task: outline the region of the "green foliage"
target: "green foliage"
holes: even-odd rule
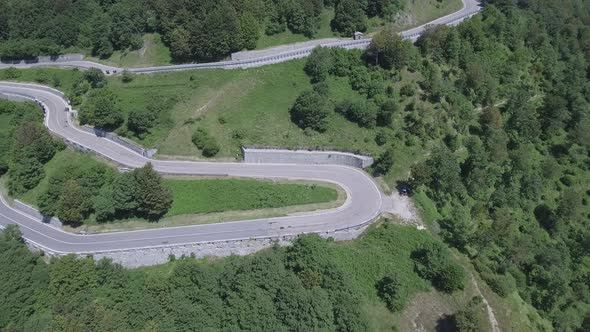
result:
[[[146,166],[137,169],[130,173],[130,176],[134,179],[135,199],[137,203],[136,213],[149,219],[157,219],[165,215],[172,205],[172,194],[169,188],[165,186],[162,182],[161,176],[155,171],[150,162]]]
[[[97,221],[102,222],[114,219],[116,215],[116,209],[115,202],[114,193],[112,189],[108,187],[104,187],[94,199],[93,208],[95,215]]]
[[[306,61],[304,69],[306,73],[310,78],[312,83],[316,83],[324,81],[327,77],[332,66],[331,59],[331,52],[329,48],[323,47],[316,47],[309,56]]]
[[[426,184],[433,190],[435,194],[441,197],[448,195],[460,195],[464,189],[460,175],[460,165],[449,149],[445,146],[441,146],[434,149],[430,158],[426,161],[413,166],[411,175],[415,185]]]
[[[94,198],[99,192],[103,186],[111,181],[114,176],[114,172],[105,166],[91,160],[84,158],[71,158],[70,160],[66,160],[59,170],[55,170],[49,174],[48,183],[44,191],[39,192],[37,200],[40,211],[45,215],[63,217],[63,221],[76,224],[87,218],[92,211],[93,202]]]
[[[230,211],[261,209],[334,201],[337,197],[337,192],[331,188],[315,185],[308,185],[293,183],[273,183],[266,181],[238,179],[230,179],[200,180],[192,181],[172,179],[164,179],[164,184],[171,189],[174,199],[172,206],[167,215],[195,214]]]
[[[362,2],[354,0],[338,0],[335,6],[335,15],[331,23],[332,30],[341,33],[341,35],[349,37],[356,31],[364,32],[367,28],[366,19]]]
[[[325,96],[323,96],[314,91],[305,91],[298,96],[290,111],[291,118],[293,122],[303,129],[309,128],[321,132],[327,130],[327,119],[329,115],[329,103]]]
[[[378,108],[374,103],[363,100],[355,101],[345,100],[336,105],[335,110],[336,112],[345,116],[349,120],[358,124],[359,126],[367,128],[371,128],[375,127],[377,119]]]
[[[477,296],[470,301],[465,308],[459,311],[453,315],[454,327],[457,332],[474,332],[481,331],[482,327],[485,326],[486,322],[483,314],[482,297]]]
[[[219,151],[220,147],[215,140],[205,129],[199,128],[193,133],[192,137],[192,141],[202,152],[203,156],[208,157],[212,157],[216,155]]]
[[[394,311],[399,311],[403,310],[408,300],[408,295],[407,291],[405,287],[398,276],[394,275],[386,275],[378,282],[376,286],[378,295],[386,304],[389,310]]]
[[[447,249],[441,243],[435,242],[429,242],[424,244],[411,254],[414,260],[416,272],[423,278],[431,281],[436,288],[444,292],[451,293],[464,288],[466,280],[466,276],[462,267],[453,262]]]
[[[376,159],[374,165],[372,166],[374,171],[376,175],[382,175],[386,174],[390,171],[393,166],[395,162],[395,151],[393,148],[389,148]]]
[[[104,73],[99,69],[95,68],[91,68],[85,71],[84,70],[83,76],[82,74],[83,79],[89,82],[92,88],[101,88],[105,86],[106,86],[107,82]]]
[[[124,83],[128,83],[132,82],[134,77],[132,73],[127,70],[124,70],[121,75],[121,81]]]
[[[4,140],[0,147],[0,151],[4,156],[0,160],[0,175],[10,169],[8,187],[11,194],[21,194],[35,187],[44,177],[43,165],[53,157],[60,145],[55,142],[41,122],[41,112],[38,107],[31,104],[20,105],[12,102],[0,101],[0,115],[6,114],[7,126],[1,136]]]
[[[64,185],[61,196],[60,196],[57,207],[57,215],[60,220],[66,223],[73,224],[79,223],[83,221],[87,215],[91,206],[90,198],[82,189],[76,180],[68,180]]]
[[[291,247],[274,247],[262,252],[244,257],[230,257],[214,260],[198,260],[186,257],[179,257],[165,265],[129,270],[104,259],[95,262],[90,258],[77,258],[72,255],[52,259],[48,265],[26,248],[16,227],[10,226],[0,234],[0,274],[7,283],[2,283],[0,290],[5,300],[0,303],[0,328],[31,329],[39,330],[76,328],[84,331],[171,330],[195,329],[204,330],[334,330],[367,331],[382,326],[389,329],[394,327],[377,324],[365,315],[365,310],[374,307],[378,300],[375,286],[384,275],[394,277],[408,298],[419,290],[425,290],[421,280],[413,273],[409,253],[419,241],[433,239],[424,232],[386,222],[379,227],[370,229],[362,239],[344,243],[334,243],[314,235],[300,236]],[[314,285],[306,283],[306,275],[300,271],[314,271],[319,282]],[[395,268],[397,274],[384,273]]]
[[[121,108],[115,95],[109,90],[105,88],[95,89],[90,91],[79,116],[81,124],[89,124],[105,130],[113,130],[120,126],[124,120]]]
[[[386,69],[401,69],[408,65],[412,65],[418,55],[415,48],[412,46],[411,42],[402,39],[400,35],[391,28],[384,28],[375,35],[372,40],[364,55],[365,61],[371,64],[378,65]]]
[[[32,254],[24,244],[19,230],[16,225],[8,225],[0,234],[0,261],[2,268],[0,268],[0,277],[3,281],[0,286],[0,295],[3,299],[0,303],[0,328],[5,329],[9,327],[15,330],[23,330],[28,329],[43,330],[47,329],[47,325],[51,318],[50,311],[44,298],[49,281],[49,270],[38,254]]]

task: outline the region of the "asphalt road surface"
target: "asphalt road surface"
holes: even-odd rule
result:
[[[366,48],[370,42],[370,38],[354,41],[350,39],[332,39],[311,41],[309,42],[289,45],[285,45],[270,49],[240,52],[247,59],[243,60],[225,61],[210,63],[198,63],[126,69],[130,72],[137,73],[151,73],[197,69],[228,69],[257,67],[265,65],[283,62],[308,56],[315,46],[354,48]],[[458,11],[439,18],[420,26],[401,33],[404,38],[415,40],[430,25],[455,25],[480,11],[480,6],[478,0],[462,0],[463,6]],[[12,67],[19,68],[28,68],[42,66],[55,66],[67,68],[78,68],[82,69],[97,68],[108,74],[120,74],[125,68],[116,67],[90,61],[59,61],[61,62],[20,63],[16,64],[0,63],[0,69]],[[248,57],[248,53],[253,54]]]
[[[329,182],[341,186],[347,192],[347,198],[343,205],[335,209],[284,217],[136,231],[99,234],[78,235],[61,231],[25,214],[11,208],[0,195],[0,226],[11,224],[19,225],[25,239],[38,247],[55,254],[76,253],[93,253],[140,248],[148,248],[225,240],[275,237],[298,234],[331,232],[368,223],[380,215],[384,197],[370,176],[358,169],[343,166],[321,165],[257,164],[150,160],[114,142],[80,130],[73,125],[68,112],[64,110],[69,106],[60,92],[40,85],[0,82],[0,95],[10,95],[35,99],[42,103],[46,111],[45,124],[50,131],[66,140],[87,148],[98,154],[131,168],[141,167],[150,161],[158,172],[172,174],[211,175],[223,175],[262,178],[299,179]],[[244,62],[227,61],[208,64],[195,64],[131,69],[130,71],[145,73],[203,68],[234,68],[245,67]],[[430,24],[455,24],[479,11],[479,4],[474,0],[463,0],[463,7],[460,11],[435,20]],[[23,68],[44,65],[85,68],[94,67],[112,73],[123,69],[86,61],[71,61],[48,64],[26,64],[12,65],[0,64],[0,68],[13,66]],[[251,60],[249,67],[285,61],[308,54],[310,50],[297,50],[287,54],[279,54]],[[426,25],[402,33],[407,38],[414,38],[423,31]]]
[[[114,142],[82,131],[72,124],[68,112],[64,110],[69,106],[58,92],[42,86],[27,84],[0,82],[0,94],[33,98],[41,102],[46,110],[45,124],[51,132],[67,140],[88,148],[105,157],[131,168],[140,167],[151,161],[156,170],[162,173],[204,175],[223,175],[262,178],[300,179],[330,182],[344,188],[348,196],[343,205],[334,209],[294,216],[181,227],[102,234],[76,235],[56,229],[13,209],[2,199],[0,203],[0,225],[18,224],[26,240],[54,253],[90,253],[137,248],[176,245],[212,241],[272,237],[313,232],[322,233],[355,226],[371,221],[380,214],[383,196],[370,176],[358,169],[342,166],[320,165],[256,164],[150,160]]]

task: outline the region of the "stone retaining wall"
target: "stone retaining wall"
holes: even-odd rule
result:
[[[58,218],[46,216],[42,214],[37,210],[31,206],[27,204],[15,199],[13,208],[30,216],[34,218],[34,219],[38,219],[42,222],[50,225],[56,228],[60,229],[63,227],[62,223]]]
[[[62,62],[73,61],[80,61],[84,59],[84,54],[61,54],[63,55],[43,56],[39,56],[28,59],[17,59],[13,60],[9,59],[0,59],[0,63],[7,64],[21,64],[44,63]]]
[[[225,257],[233,255],[243,256],[251,254],[270,247],[276,244],[283,246],[290,245],[296,236],[289,235],[281,237],[236,240],[201,243],[187,245],[129,250],[98,253],[92,255],[95,259],[108,258],[128,268],[133,268],[167,263],[172,255],[177,259],[184,256],[197,258],[214,257]],[[357,237],[368,227],[364,225],[355,228],[320,234],[319,235],[325,238],[333,238],[336,240],[351,240]]]
[[[103,137],[115,142],[127,148],[140,154],[145,157],[150,158],[158,151],[155,149],[146,149],[139,145],[117,135],[113,133],[104,131],[104,130],[84,125],[79,127],[83,131],[96,135],[98,137]]]
[[[373,158],[368,156],[364,156],[347,152],[333,151],[292,150],[267,148],[263,149],[257,148],[242,147],[245,162],[250,163],[265,163],[288,164],[319,164],[342,165],[363,168],[370,167],[373,163]]]

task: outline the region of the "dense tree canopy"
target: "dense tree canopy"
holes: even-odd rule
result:
[[[406,154],[409,146],[417,160],[411,166],[411,175],[407,180],[415,192],[428,196],[439,213],[431,218],[439,225],[442,239],[471,257],[482,278],[498,295],[507,296],[516,291],[552,322],[557,330],[576,330],[587,316],[590,300],[588,284],[589,228],[590,175],[588,171],[590,108],[588,75],[590,59],[588,31],[590,8],[586,2],[578,0],[559,1],[543,0],[519,1],[488,0],[481,14],[455,27],[429,27],[414,45],[401,39],[392,29],[386,28],[376,34],[361,58],[353,52],[333,50],[310,62],[305,71],[313,81],[319,78],[329,87],[327,97],[333,103],[335,112],[371,132],[377,145],[375,172],[391,180],[404,180],[395,157]],[[440,271],[434,274],[422,274],[441,290],[461,289],[461,273],[450,265],[434,263],[431,259],[419,258],[416,264],[419,271]],[[467,330],[474,313],[466,311],[457,316]],[[347,77],[351,90],[333,92],[332,86],[342,90],[340,77]],[[382,291],[395,288],[392,280],[383,280]],[[327,76],[316,69],[331,65]],[[379,6],[369,1],[370,12]],[[390,295],[384,295],[385,301],[391,301]]]
[[[326,0],[187,0],[170,2],[166,0],[117,0],[113,1],[91,0],[79,1],[21,0],[1,0],[0,7],[0,57],[6,59],[58,54],[67,49],[75,48],[88,50],[94,56],[109,58],[115,50],[138,49],[143,46],[143,34],[158,31],[176,61],[219,60],[233,52],[245,49],[254,49],[261,34],[271,35],[289,30],[293,33],[313,37],[319,28],[320,16],[325,7],[335,7],[335,16],[332,22],[333,30],[351,38],[353,31],[366,31],[367,16],[379,16],[392,21],[395,14],[405,6],[402,0],[340,0],[336,1]]]
[[[72,255],[53,259],[47,265],[38,253],[32,253],[26,247],[16,226],[10,226],[0,233],[0,276],[4,282],[0,284],[0,295],[4,296],[0,304],[0,330],[61,331],[200,330],[315,331],[368,331],[371,323],[364,309],[367,304],[367,294],[354,282],[346,271],[347,266],[335,262],[333,257],[346,248],[340,248],[316,235],[298,237],[291,248],[277,246],[263,252],[244,257],[229,257],[224,259],[199,261],[189,257],[179,257],[169,264],[152,269],[128,270],[105,259],[94,261],[91,257],[77,258]],[[410,290],[400,288],[403,282],[410,288],[407,277],[387,276],[379,282],[382,295],[397,308],[403,307]],[[372,240],[374,244],[384,245],[397,229],[383,226]]]
[[[63,148],[63,144],[53,139],[42,123],[43,114],[39,106],[31,103],[24,104],[0,100],[0,117],[6,122],[2,124],[5,130],[0,131],[0,176],[9,170],[8,188],[11,194],[21,194],[35,187],[45,176],[43,166],[53,157],[57,150]]]

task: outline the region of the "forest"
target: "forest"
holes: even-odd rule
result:
[[[372,170],[376,176],[388,176],[399,161],[401,148],[415,148],[417,162],[407,169],[411,174],[390,185],[409,184],[416,203],[423,207],[435,233],[448,244],[467,256],[481,277],[495,293],[504,298],[517,294],[551,322],[556,331],[586,331],[590,323],[590,68],[590,2],[579,0],[532,0],[526,1],[488,0],[482,13],[456,27],[432,27],[414,44],[403,40],[388,28],[377,34],[365,52],[318,48],[306,61],[303,69],[311,84],[293,102],[289,110],[290,119],[308,136],[318,137],[332,130],[335,119],[344,119],[370,134],[381,151]],[[412,255],[416,273],[438,285],[438,276],[460,275],[457,269],[422,258],[443,249],[424,246]],[[335,78],[344,80],[353,93],[336,94],[332,84]],[[376,280],[379,291],[385,292],[398,283],[382,276]],[[395,296],[384,294],[381,299],[391,308],[399,308]],[[89,104],[87,122],[99,124],[93,107]],[[198,144],[211,140],[210,133],[194,135]],[[115,128],[124,125],[121,117],[111,122]],[[435,274],[434,266],[445,268]]]
[[[93,213],[97,221],[107,221],[135,216],[153,220],[159,219],[171,208],[172,196],[169,188],[163,185],[161,176],[148,164],[144,167],[122,174],[117,174],[112,168],[100,163],[85,164],[69,161],[55,174],[45,175],[44,167],[55,155],[59,151],[67,148],[62,141],[52,137],[42,121],[43,114],[37,105],[30,103],[18,103],[0,100],[0,118],[6,126],[0,133],[2,144],[0,148],[0,175],[8,173],[7,190],[12,195],[23,194],[36,187],[48,175],[48,188],[38,196],[39,209],[44,215],[57,217],[66,224],[78,225]]]
[[[301,331],[323,330],[330,331],[359,331],[391,329],[396,328],[370,318],[375,310],[371,303],[378,302],[382,310],[401,311],[414,293],[431,289],[431,285],[448,294],[464,288],[467,274],[452,258],[447,247],[424,232],[386,222],[373,230],[358,245],[342,246],[313,235],[299,237],[291,247],[275,247],[247,257],[232,257],[215,260],[196,260],[190,257],[170,257],[170,263],[157,267],[129,270],[104,258],[97,262],[90,258],[76,258],[72,255],[51,259],[48,265],[41,254],[30,252],[24,244],[16,227],[10,226],[0,233],[0,294],[4,299],[0,304],[0,329],[7,331],[131,331],[212,330]],[[483,318],[466,310],[455,318],[457,325],[482,326]]]
[[[381,128],[375,137],[377,144],[387,147],[372,169],[377,176],[387,173],[395,162],[396,146],[392,140],[403,139],[406,145],[420,145],[427,151],[427,158],[411,166],[411,175],[406,181],[417,194],[426,194],[436,205],[438,234],[449,244],[469,256],[482,277],[497,294],[504,297],[516,291],[545,317],[551,319],[557,331],[577,330],[590,314],[590,123],[590,5],[583,1],[488,1],[482,14],[454,28],[441,26],[428,29],[413,45],[386,29],[377,34],[362,56],[341,50],[317,48],[308,59],[304,69],[313,84],[313,89],[301,93],[290,110],[292,120],[303,129],[324,132],[335,113],[365,129]],[[348,77],[351,88],[364,97],[340,100],[333,98],[325,81],[331,75]],[[418,84],[406,83],[397,92],[391,83],[399,81],[401,72],[417,73],[422,77]]]
[[[389,20],[405,6],[405,0],[225,0],[189,0],[177,1],[155,0],[58,0],[0,0],[0,58],[7,60],[59,54],[69,49],[89,49],[92,55],[107,59],[115,50],[138,49],[142,47],[144,33],[159,32],[162,36],[164,43],[168,46],[175,61],[209,61],[222,59],[232,52],[254,48],[261,34],[273,35],[287,30],[313,38],[318,28],[320,15],[324,7],[333,7],[335,13],[331,25],[332,30],[349,38],[354,31],[366,31],[368,17],[379,16]]]

